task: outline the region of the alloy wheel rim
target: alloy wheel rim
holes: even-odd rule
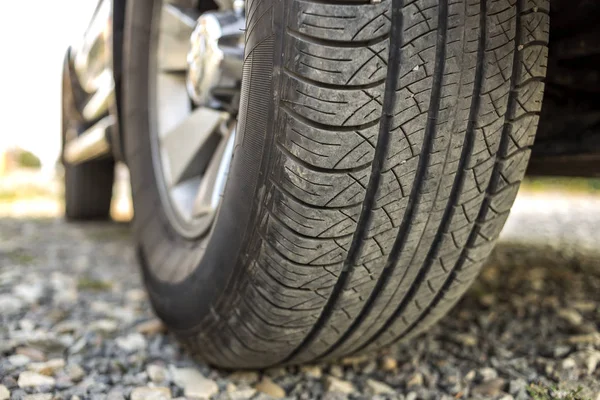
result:
[[[163,208],[171,226],[182,236],[188,239],[196,239],[207,234],[211,227],[220,204],[233,152],[236,129],[234,117],[230,113],[217,109],[195,106],[189,95],[186,81],[188,52],[191,47],[190,40],[196,24],[196,18],[189,16],[173,5],[159,2],[155,15],[150,60],[150,138],[154,170]]]

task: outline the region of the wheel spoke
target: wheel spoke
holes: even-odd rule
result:
[[[190,115],[192,109],[190,101],[186,90],[185,75],[178,73],[159,73],[157,81],[158,133],[159,138],[162,138],[169,132],[179,125],[184,119]]]
[[[172,187],[186,180],[202,175],[220,142],[220,135],[217,128],[227,118],[229,114],[206,108],[198,108],[174,128],[168,132],[160,139],[163,167],[168,186]]]
[[[228,172],[229,162],[232,156],[235,133],[235,128],[227,131],[227,134],[223,136],[207,167],[202,179],[194,204],[193,213],[196,216],[203,215],[216,209],[225,184],[226,177]]]
[[[159,68],[163,71],[186,71],[187,67],[187,55],[190,45],[190,37],[196,25],[197,15],[190,13],[193,11],[186,9],[182,9],[172,4],[165,4],[162,8],[160,28],[160,39],[158,53]]]

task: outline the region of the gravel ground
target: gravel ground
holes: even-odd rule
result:
[[[159,399],[172,397],[234,399],[300,398],[463,399],[471,398],[522,399],[600,399],[600,269],[596,269],[599,238],[600,198],[557,198],[536,195],[521,196],[497,249],[476,284],[454,310],[429,333],[407,345],[392,348],[365,358],[346,359],[334,364],[272,369],[258,372],[218,370],[191,358],[153,316],[140,282],[126,224],[67,224],[59,219],[0,219],[0,399]]]

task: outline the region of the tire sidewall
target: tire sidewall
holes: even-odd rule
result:
[[[132,223],[137,252],[146,286],[155,311],[167,324],[170,328],[180,333],[195,331],[217,302],[225,301],[231,296],[234,274],[242,270],[245,250],[250,240],[247,234],[258,216],[263,175],[261,167],[266,165],[267,151],[257,151],[248,145],[244,110],[240,112],[233,157],[221,205],[218,211],[210,233],[204,238],[193,240],[182,237],[171,227],[161,203],[159,188],[157,184],[150,140],[151,116],[150,59],[158,30],[152,24],[154,14],[163,1],[131,0],[127,5],[124,36],[123,79],[123,116],[125,155],[130,174],[135,215]],[[170,273],[158,275],[154,272],[159,268],[170,269],[173,276],[186,271],[191,271],[183,280],[173,283],[164,277]],[[251,143],[262,142],[262,148],[267,149],[268,131],[252,132]],[[266,124],[272,110],[259,117]],[[242,104],[244,100],[245,92],[242,87]]]

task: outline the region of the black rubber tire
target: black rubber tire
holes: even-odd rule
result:
[[[114,161],[107,159],[103,160],[93,161],[73,166],[65,165],[64,170],[65,192],[65,215],[68,220],[106,220],[110,219],[110,214],[111,202],[114,178]]]
[[[246,50],[238,130],[232,164],[220,210],[210,235],[198,240],[184,240],[170,226],[161,207],[148,136],[152,121],[147,102],[156,23],[153,13],[160,1],[135,0],[128,2],[125,48],[124,94],[126,149],[131,176],[135,216],[133,226],[146,283],[155,311],[180,338],[208,362],[225,367],[261,367],[334,358],[376,349],[415,336],[444,315],[473,281],[490,252],[507,217],[525,170],[538,121],[544,84],[549,22],[547,0],[384,0],[380,3],[291,0],[248,0]]]
[[[91,161],[76,165],[71,165],[63,161],[65,194],[64,199],[65,217],[70,220],[106,220],[110,218],[110,212],[114,178],[115,163],[112,157],[103,159]],[[62,132],[61,136],[63,149],[67,127],[71,126],[75,129],[81,130],[82,120],[74,105],[74,97],[71,76],[69,72],[69,56],[66,55],[63,66],[62,91]]]

